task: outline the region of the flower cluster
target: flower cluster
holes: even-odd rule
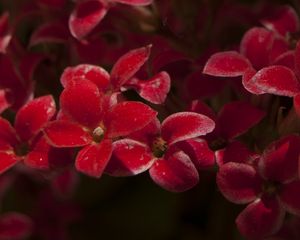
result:
[[[43,239],[68,239],[68,226],[82,217],[85,213],[72,197],[84,177],[102,180],[103,175],[114,177],[149,176],[152,181],[166,191],[178,193],[193,189],[200,181],[203,169],[211,177],[202,184],[216,183],[216,188],[229,202],[248,205],[236,218],[236,225],[241,235],[250,240],[295,239],[299,238],[300,196],[300,44],[299,36],[300,20],[295,8],[287,5],[253,4],[253,9],[230,1],[218,5],[207,1],[191,1],[185,4],[179,1],[139,0],[39,0],[17,1],[4,0],[0,5],[0,199],[2,207],[0,216],[0,239],[25,239],[31,236]],[[35,203],[36,207],[28,206],[18,212],[5,207],[11,188],[14,194],[21,194]],[[233,27],[245,29],[239,45],[231,44],[231,38],[225,39],[224,32],[230,31]]]

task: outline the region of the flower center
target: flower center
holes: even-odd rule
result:
[[[98,127],[94,129],[92,134],[93,138],[93,142],[94,141],[98,143],[101,142],[102,138],[103,139],[105,131],[103,126],[98,126]]]
[[[210,148],[215,151],[216,150],[222,149],[226,147],[227,145],[227,141],[224,139],[220,137],[217,138],[210,143]]]
[[[17,146],[16,146],[14,150],[16,155],[19,156],[23,156],[27,155],[27,154],[29,151],[29,145],[26,143],[21,143]]]
[[[279,188],[280,184],[276,182],[266,182],[262,185],[262,189],[263,193],[269,196],[272,196],[276,194]]]
[[[161,137],[157,137],[153,142],[152,145],[152,149],[151,147],[154,156],[158,158],[162,157],[165,153],[167,149],[167,145],[166,141],[164,141]]]

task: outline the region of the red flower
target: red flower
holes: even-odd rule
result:
[[[93,65],[83,64],[73,67],[69,67],[65,69],[61,77],[61,82],[64,87],[73,82],[80,80],[88,80],[97,85],[99,90],[108,94],[123,91],[130,88],[135,89],[141,97],[155,104],[160,104],[164,102],[167,94],[170,89],[170,78],[167,72],[160,72],[148,80],[140,80],[133,77],[149,58],[151,45],[148,46],[132,50],[120,57],[113,67],[110,74],[101,67]]]
[[[217,183],[221,192],[230,201],[239,204],[249,203],[245,210],[237,217],[236,221],[238,228],[243,235],[251,239],[256,239],[273,234],[279,230],[284,219],[285,211],[298,215],[300,214],[300,181],[298,175],[298,164],[300,137],[291,135],[269,145],[264,152],[256,164],[250,164],[246,162],[229,162],[221,166],[217,175]]]
[[[0,118],[0,123],[1,127],[0,134],[0,153],[2,161],[0,168],[0,172],[2,173],[17,163],[21,160],[24,160],[25,164],[31,167],[39,169],[49,169],[52,160],[59,156],[63,156],[67,160],[67,154],[62,150],[55,149],[48,144],[46,142],[44,138],[41,134],[41,130],[45,125],[54,115],[56,111],[55,107],[55,103],[51,95],[37,98],[29,102],[20,109],[17,113],[15,120],[14,129],[7,120]]]
[[[124,139],[116,142],[113,146],[113,152],[112,157],[105,171],[109,174],[115,176],[125,176],[138,174],[150,168],[150,175],[154,182],[167,190],[175,192],[180,192],[188,190],[198,183],[199,177],[197,169],[201,169],[213,165],[214,161],[213,153],[209,149],[205,142],[195,139],[196,137],[207,134],[213,130],[214,126],[214,122],[209,118],[200,114],[189,112],[180,112],[171,115],[164,120],[160,126],[158,121],[153,122],[143,129],[128,136],[133,139]]]
[[[80,39],[84,38],[87,35],[98,25],[107,13],[107,12],[114,2],[117,2],[134,6],[143,6],[151,4],[153,0],[111,0],[107,1],[101,0],[87,0],[83,1],[79,1],[70,16],[69,21],[69,28],[71,33],[75,38]]]
[[[58,147],[80,147],[85,146],[78,154],[76,158],[76,166],[77,170],[94,177],[100,177],[111,156],[112,148],[112,142],[119,137],[125,136],[144,127],[156,116],[156,112],[146,105],[139,102],[124,102],[118,103],[112,106],[107,106],[105,97],[96,84],[90,81],[85,80],[71,81],[66,87],[60,97],[60,103],[62,112],[67,116],[69,120],[57,120],[48,124],[44,131],[51,145]]]

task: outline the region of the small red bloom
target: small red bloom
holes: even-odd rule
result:
[[[285,211],[298,215],[300,214],[300,183],[298,175],[298,160],[300,151],[299,147],[300,139],[298,136],[291,135],[270,144],[266,149],[256,164],[246,163],[228,162],[221,166],[217,176],[217,183],[222,193],[228,200],[238,204],[245,203],[250,203],[242,213],[237,217],[236,222],[239,229],[243,235],[249,238],[259,238],[273,234],[277,232],[281,226],[285,215]]]

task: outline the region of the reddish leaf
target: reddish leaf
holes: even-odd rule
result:
[[[257,72],[252,78],[251,81],[254,84],[260,89],[266,93],[275,94],[275,95],[292,97],[296,95],[300,90],[300,85],[298,80],[293,71],[286,67],[278,65],[273,65],[275,66],[266,67]]]
[[[42,128],[54,115],[56,111],[55,103],[53,98],[50,94],[46,96],[40,97],[33,100],[22,107],[17,113],[15,121],[15,128],[21,140],[26,141],[36,135]]]
[[[87,133],[80,125],[67,121],[61,120],[59,121],[55,121],[51,122],[44,128],[44,132],[47,139],[50,144],[51,145],[57,147],[74,147],[83,146],[89,144],[92,140],[91,134]]]
[[[75,121],[85,126],[92,128],[96,127],[98,125],[102,118],[101,103],[103,94],[99,91],[98,87],[93,83],[89,81],[79,80],[69,85],[64,90],[61,94],[60,99],[61,109]]]
[[[153,0],[112,0],[110,1],[121,3],[130,5],[135,6],[144,6],[149,5],[151,4]]]
[[[13,212],[9,212],[4,214],[0,217],[0,239],[3,240],[15,240],[24,239],[28,237],[33,229],[33,224],[30,218],[25,215],[19,213]]]
[[[220,52],[215,54],[210,57],[205,66],[202,73],[214,76],[225,77],[235,77],[243,75],[244,73],[251,65],[247,58],[246,58],[237,52],[233,51],[229,51],[225,52]]]
[[[218,123],[221,129],[221,135],[226,139],[231,139],[240,135],[248,131],[252,127],[256,125],[265,115],[265,112],[259,109],[258,109],[246,102],[240,101],[232,102],[225,105],[219,113],[219,119]]]
[[[72,82],[80,80],[88,80],[94,83],[99,89],[99,91],[105,90],[109,85],[110,79],[110,77],[107,71],[101,67],[93,65],[87,64],[82,64],[72,67],[67,67],[64,71],[62,75],[60,80],[63,86],[65,87]]]
[[[83,38],[93,30],[100,22],[106,14],[107,12],[107,7],[102,1],[98,0],[87,0],[85,1],[81,1],[77,4],[75,8],[71,14],[69,20],[69,28],[71,33],[74,37],[78,39],[82,39]]]
[[[242,54],[249,59],[253,66],[257,69],[259,69],[268,65],[269,63],[269,55],[274,39],[274,33],[263,28],[255,27],[247,31],[244,35],[240,45],[240,50],[241,54]]]
[[[239,204],[243,204],[248,203],[256,199],[261,191],[261,180],[258,175],[255,169],[251,165],[240,163],[230,162],[221,166],[217,175],[217,183],[220,190],[225,197],[230,201]]]
[[[149,169],[152,165],[154,160],[155,160],[148,146],[137,141],[129,139],[124,139],[113,142],[113,151],[111,159],[106,167],[105,172],[113,176],[129,176],[136,175],[145,171]]]
[[[152,45],[148,45],[148,46],[132,50],[127,53],[121,57],[119,59],[114,65],[111,71],[111,82],[114,87],[118,89],[121,86],[129,80],[144,64],[148,59],[150,54],[151,46]]]
[[[286,5],[279,8],[271,14],[271,16],[267,18],[261,20],[261,23],[267,28],[273,31],[275,31],[282,35],[282,36],[286,36],[287,33],[291,33],[296,32],[299,30],[299,19],[297,14],[295,10],[290,6]]]
[[[277,200],[272,198],[273,199],[258,199],[254,202],[248,205],[239,215],[236,220],[237,226],[242,235],[250,239],[261,239],[266,236],[273,234],[279,230],[282,225],[284,218],[285,213],[283,209]]]
[[[141,129],[147,125],[156,117],[157,113],[152,109],[148,106],[142,103],[138,102],[131,101],[129,102],[122,102],[114,106],[111,110],[106,116],[105,120],[105,124],[107,128],[107,133],[110,138],[114,138],[120,136],[125,136],[138,130]]]
[[[281,190],[279,194],[279,199],[280,197],[281,202],[285,208],[289,213],[294,214],[300,216],[300,181],[298,180],[287,184],[283,185]]]
[[[161,72],[156,75],[150,79],[146,81],[139,81],[138,86],[139,88],[138,92],[141,97],[152,103],[156,104],[160,104],[164,103],[165,100],[170,89],[171,80],[167,72]]]
[[[167,159],[159,159],[154,163],[149,172],[151,177],[153,181],[163,188],[169,191],[174,192],[181,192],[189,190],[197,184],[199,180],[199,176],[197,171],[195,167],[192,162],[187,155],[182,152],[177,152],[171,156]]]
[[[75,166],[78,171],[83,173],[92,177],[100,178],[110,159],[112,152],[112,144],[111,140],[104,140],[98,144],[92,144],[85,147],[79,152],[76,158]]]
[[[168,142],[169,145],[173,144],[177,142],[201,136],[213,131],[215,125],[214,121],[204,115],[196,113],[190,112],[180,112],[171,115],[164,120],[161,126],[161,134],[163,139]]]

